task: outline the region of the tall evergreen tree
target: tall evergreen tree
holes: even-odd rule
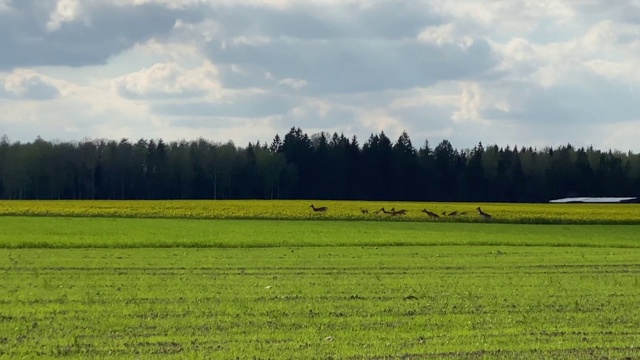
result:
[[[79,142],[51,142],[38,138],[29,143],[10,142],[7,137],[0,138],[0,196],[5,199],[230,199],[259,198],[396,200],[501,201],[547,202],[551,198],[573,196],[637,196],[640,191],[640,155],[631,152],[603,151],[591,147],[576,149],[570,145],[539,150],[529,147],[513,148],[479,144],[472,149],[457,150],[445,139],[433,150],[427,140],[417,152],[405,131],[392,143],[385,133],[372,134],[361,148],[355,136],[349,138],[344,135],[320,133],[309,136],[300,129],[293,127],[282,141],[277,134],[270,145],[257,143],[240,149],[231,142],[220,144],[203,139],[166,143],[159,139],[140,139],[133,143],[128,140],[86,140]]]

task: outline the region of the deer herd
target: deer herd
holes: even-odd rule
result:
[[[465,211],[461,212],[456,211],[448,212],[444,211],[439,215],[424,208],[421,212],[425,213],[428,217],[435,219],[443,217],[454,217],[466,215],[468,214]],[[395,207],[387,210],[383,207],[373,213],[376,214],[382,213],[391,216],[404,215],[408,212],[404,209],[399,210],[395,210]],[[481,217],[486,220],[490,220],[492,217],[491,215],[485,212],[479,207],[477,207],[476,210]],[[323,213],[327,211],[329,207],[316,207],[312,204],[310,207],[314,212],[318,212]],[[363,215],[369,214],[368,209],[361,208],[360,210]]]

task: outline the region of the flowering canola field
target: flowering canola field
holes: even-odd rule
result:
[[[0,216],[45,216],[90,217],[159,218],[208,219],[230,219],[329,220],[407,221],[483,222],[545,224],[640,224],[640,205],[634,204],[521,204],[499,203],[447,203],[344,201],[292,200],[179,200],[157,201],[108,201],[0,201]],[[483,211],[491,215],[490,219],[481,216],[477,211],[478,206]],[[390,215],[391,208],[397,211],[406,210],[405,214]],[[422,209],[438,214],[438,218],[428,216]],[[312,203],[316,208],[327,207],[327,211],[314,211],[311,207]],[[388,212],[378,211],[383,208]]]

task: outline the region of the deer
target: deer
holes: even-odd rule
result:
[[[429,216],[429,217],[433,218],[437,218],[441,217],[437,214],[432,212],[425,209],[423,209],[422,212],[423,212]]]
[[[407,210],[403,209],[396,211],[395,208],[392,208],[391,210],[391,214],[394,215],[402,215],[406,214]]]
[[[449,212],[448,216],[456,216],[458,215],[458,211],[454,211],[450,213]]]
[[[312,204],[310,207],[312,208],[314,212],[326,212],[328,209],[328,207],[324,206],[326,207],[321,207],[317,208]]]
[[[392,212],[386,211],[384,207],[380,209],[375,212],[375,214],[377,214],[381,212],[383,212],[385,214],[392,214]]]
[[[364,214],[369,214],[369,211],[366,209],[360,209],[361,213]]]
[[[478,208],[476,209],[480,215],[481,216],[485,219],[491,219],[492,217],[491,215],[482,211],[480,207],[476,207]]]

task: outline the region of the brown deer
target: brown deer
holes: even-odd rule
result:
[[[476,207],[478,208],[476,209],[480,215],[481,216],[485,219],[491,219],[492,217],[491,215],[482,211],[480,207]]]
[[[433,218],[437,218],[441,217],[437,214],[432,212],[425,209],[423,209],[422,212],[423,212],[429,216],[429,217]]]
[[[382,212],[385,214],[394,216],[397,215],[403,215],[407,213],[407,210],[404,209],[396,211],[395,208],[393,208],[389,211],[387,211],[384,207],[374,212],[377,214],[381,212]]]
[[[328,209],[328,207],[324,206],[326,207],[321,207],[317,208],[312,204],[310,207],[312,208],[314,212],[326,212]]]
[[[361,213],[364,214],[369,214],[369,211],[366,209],[360,209]]]

